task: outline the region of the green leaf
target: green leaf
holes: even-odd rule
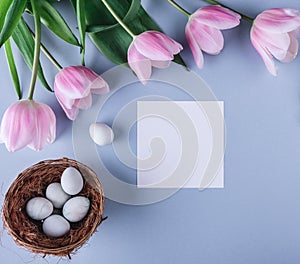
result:
[[[10,6],[13,0],[3,0],[1,1],[0,14],[0,32],[2,29],[3,25],[5,21],[5,17]]]
[[[26,63],[31,70],[32,70],[33,65],[34,53],[34,40],[29,29],[23,18],[19,21],[19,22],[17,26],[12,35],[13,39],[20,51]],[[39,65],[38,73],[38,77],[40,81],[47,90],[52,91],[45,78],[41,65]]]
[[[1,28],[0,39],[0,48],[4,43],[12,34],[18,23],[19,22],[24,11],[27,3],[27,0],[13,0],[6,13],[5,18],[2,29]],[[7,3],[4,5],[6,6],[9,4]],[[2,4],[1,2],[1,6],[2,8]]]
[[[85,64],[84,60],[85,48],[85,42],[86,30],[86,26],[85,7],[85,0],[77,0],[76,3],[76,10],[77,20],[80,37],[81,50],[82,58],[82,62],[83,66]]]
[[[130,7],[127,13],[122,20],[126,23],[133,19],[137,14],[141,5],[141,0],[132,0]],[[107,25],[88,25],[87,28],[87,32],[92,33],[96,33],[107,30],[111,30],[120,25],[117,23],[113,23],[115,24]]]
[[[18,73],[16,67],[14,58],[10,42],[10,39],[9,39],[5,42],[4,47],[5,45],[5,51],[8,64],[13,82],[19,101],[22,97],[22,94],[19,80]]]
[[[66,42],[76,46],[80,46],[80,45],[77,39],[63,18],[57,10],[48,2],[43,0],[44,1],[39,1],[39,10],[41,18],[41,22],[50,30],[60,38]],[[28,9],[32,12],[31,6],[29,4]]]
[[[112,29],[110,28],[114,27],[114,25],[87,25],[86,30],[87,33],[97,33],[107,30]]]
[[[96,33],[90,33],[89,36],[96,46],[108,59],[117,64],[122,64],[127,63],[127,51],[132,41],[132,38],[120,25],[116,24],[115,20],[100,0],[90,0],[85,2],[87,25],[91,25],[87,29],[95,28],[97,24],[99,26]],[[159,27],[145,11],[140,4],[140,1],[128,0],[124,0],[120,1],[116,0],[110,0],[109,3],[119,16],[125,20],[126,20],[126,24],[136,35],[148,30],[153,30],[162,31]],[[178,55],[174,61],[182,65],[186,66]]]

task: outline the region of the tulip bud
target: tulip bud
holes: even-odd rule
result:
[[[174,55],[179,53],[182,49],[181,45],[169,37],[162,33],[157,31],[146,31],[135,37],[130,46],[128,50],[128,63],[131,68],[143,84],[146,84],[149,79],[151,75],[152,70],[152,66],[159,68],[165,68],[169,66],[170,62],[174,59]]]
[[[290,62],[297,56],[298,50],[298,43],[297,38],[299,37],[300,23],[300,12],[294,9],[282,8],[273,9],[267,10],[258,15],[254,21],[251,30],[250,37],[253,45],[262,58],[269,72],[276,77],[277,71],[273,58],[273,57],[282,62]]]
[[[193,54],[196,63],[199,68],[203,67],[204,60],[202,51],[212,55],[215,55],[220,53],[224,46],[224,39],[221,30],[228,29],[235,27],[240,23],[241,16],[238,14],[226,8],[216,5],[211,6],[207,6],[200,8],[194,13],[190,17],[185,29],[186,38]]]
[[[1,124],[0,133],[1,143],[5,143],[8,151],[13,152],[27,146],[37,151],[42,150],[46,143],[51,143],[55,140],[56,132],[56,118],[54,113],[48,105],[31,100],[22,100],[11,105],[6,111],[3,116]]]
[[[88,68],[83,66],[71,66],[63,69],[56,75],[55,79],[54,88],[54,92],[60,105],[61,105],[67,116],[70,120],[74,120],[77,116],[80,109],[87,109],[91,107],[92,101],[92,94],[104,94],[109,92],[109,87],[107,83],[97,74]]]

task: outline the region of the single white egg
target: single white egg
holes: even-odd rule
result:
[[[61,184],[63,191],[70,195],[75,195],[79,193],[82,190],[83,186],[83,180],[82,176],[78,170],[72,167],[69,167],[64,170],[64,171],[61,178]]]
[[[92,123],[89,128],[90,137],[91,137],[94,142],[98,145],[103,146],[112,143],[114,138],[114,134],[111,128],[107,125],[103,123]]]
[[[70,228],[70,223],[63,217],[59,215],[52,215],[50,216],[44,220],[42,228],[43,228],[43,231],[47,236],[55,238],[60,237],[64,235],[69,232]]]
[[[89,210],[90,206],[90,200],[87,198],[82,196],[78,196],[73,198],[72,198],[66,202],[63,208],[63,216],[68,220],[71,222],[77,222],[83,219],[87,214]]]
[[[36,197],[29,200],[26,205],[26,211],[29,216],[30,217],[35,220],[41,220],[46,218],[53,213],[53,205],[50,201],[45,198],[41,197]]]
[[[47,187],[46,192],[46,198],[51,201],[55,208],[62,208],[65,203],[71,196],[65,192],[64,191],[60,183],[52,183]]]

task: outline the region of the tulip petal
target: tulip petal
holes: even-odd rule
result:
[[[264,45],[268,46],[268,43],[280,49],[287,51],[290,45],[290,38],[288,33],[283,33],[277,34],[279,33],[274,33],[268,32],[255,26],[254,26],[256,33],[257,37],[261,43],[267,43]]]
[[[293,34],[290,34],[290,46],[287,53],[286,54],[285,58],[282,59],[281,62],[290,62],[294,60],[298,53],[298,51],[299,45],[297,40]]]
[[[203,51],[209,54],[214,55],[219,54],[222,49],[223,49],[224,43],[224,39],[222,34],[220,30],[204,25],[197,23],[191,23],[190,25],[190,29],[193,34],[195,39],[197,39],[198,44]]]
[[[150,32],[155,36],[158,37],[161,41],[161,43],[160,44],[166,48],[164,49],[168,49],[172,54],[178,54],[183,48],[181,44],[175,41],[166,35],[160,32],[154,31],[147,31]]]
[[[288,52],[288,51],[277,48],[279,47],[274,46],[271,44],[267,45],[269,46],[264,46],[277,60],[282,61],[286,56]]]
[[[261,46],[261,45],[258,40],[259,38],[256,34],[256,33],[253,26],[250,33],[250,35],[251,41],[254,47],[255,48],[262,58],[264,62],[266,67],[271,74],[275,76],[277,75],[277,70],[271,54],[265,47]]]
[[[130,67],[135,73],[139,79],[145,85],[150,78],[152,70],[151,67],[151,61],[138,52],[138,51],[135,46],[132,43],[128,50],[128,63]]]
[[[34,108],[34,112],[32,113],[35,117],[34,124],[35,129],[34,130],[34,136],[33,136],[31,141],[28,145],[28,147],[36,151],[38,151],[42,150],[47,142],[51,143],[55,140],[56,128],[56,118],[54,113],[51,108],[47,105],[40,103],[39,103],[32,101]]]
[[[269,71],[274,75],[276,75],[276,70],[274,62],[272,59],[272,55],[281,62],[290,62],[295,58],[298,52],[298,42],[296,38],[300,36],[300,14],[298,10],[287,8],[276,8],[267,10],[258,15],[254,21],[253,24],[250,35],[252,43],[262,57]]]
[[[85,72],[81,70],[83,69],[78,69],[73,66],[65,68],[58,73],[55,78],[54,88],[55,92],[58,92],[65,95],[67,97],[71,99],[76,99],[81,97],[85,97],[88,93],[90,91],[86,88],[89,86],[89,82],[85,77],[84,79]]]
[[[293,60],[297,55],[298,51],[298,42],[293,33],[287,33],[277,34],[264,31],[256,27],[254,27],[254,29],[256,33],[256,37],[259,42],[261,46],[265,47],[274,57],[280,61],[285,62],[289,62]]]
[[[59,92],[57,88],[58,87],[57,83],[54,83],[54,90],[56,97],[60,99],[59,102],[64,108],[71,109],[73,106],[76,98],[70,98],[63,93]]]
[[[96,79],[101,78],[99,75],[89,68],[88,68],[84,66],[73,66],[76,70],[80,70],[82,74],[83,75],[81,75],[84,80],[91,82],[94,82]],[[80,76],[80,75],[76,74],[79,76]]]
[[[105,94],[109,92],[110,90],[108,85],[106,81],[100,77],[99,77],[91,84],[90,88],[92,93],[95,94]]]
[[[199,69],[203,68],[204,61],[203,54],[199,45],[192,32],[190,26],[190,24],[189,21],[185,29],[186,38],[191,50],[194,57],[194,59]]]
[[[92,97],[91,92],[88,96],[80,99],[76,99],[74,103],[74,107],[84,110],[89,109],[91,107],[92,103]]]
[[[211,6],[207,6],[200,8],[192,15],[191,19],[195,19],[196,20],[200,23],[208,26],[223,30],[224,29],[229,29],[235,27],[240,24],[240,22],[241,16],[238,14],[226,8],[217,5],[213,5]]]
[[[268,50],[275,58],[279,60],[283,60],[286,56],[290,45],[290,37],[288,33],[283,33],[279,34],[267,32],[258,28],[255,25],[253,30],[256,32],[254,34],[257,40],[260,44],[260,45]]]
[[[169,67],[169,66],[171,62],[172,61],[151,61],[151,65],[154,67],[162,69]]]
[[[136,37],[136,38],[132,43],[135,47],[137,51],[145,57],[151,60],[173,60],[174,57],[172,52],[167,48],[161,38],[159,37],[155,34],[151,34],[151,32],[145,32]]]
[[[33,135],[34,135],[34,130],[33,123],[34,115],[30,112],[32,111],[31,107],[26,107],[22,102],[22,106],[21,103],[15,110],[10,117],[11,118],[10,122],[7,136],[6,141],[6,146],[9,151],[14,152],[18,150],[23,148],[29,144]],[[4,123],[6,123],[5,117],[4,119]]]
[[[34,119],[35,126],[34,137],[32,137],[32,141],[28,145],[28,147],[36,151],[40,151],[45,146],[47,139],[50,127],[50,124],[48,119],[48,115],[44,108],[42,107],[36,106],[35,113],[35,121]]]
[[[33,123],[34,116],[32,113],[32,105],[27,101],[19,101],[8,108],[4,114],[1,125],[1,132],[2,140],[4,141],[8,151],[13,152],[18,150],[24,147],[30,143],[31,139],[34,134],[34,130]]]
[[[71,99],[77,99],[82,97],[86,97],[90,91],[90,87],[99,76],[94,72],[88,68],[83,66],[72,66],[65,68],[58,73],[55,78],[55,84],[54,84],[56,92],[58,92]]]
[[[49,131],[47,139],[47,143],[53,143],[55,141],[56,135],[56,117],[54,113],[51,108],[47,106],[49,108],[48,112],[47,110],[48,118],[50,125]]]
[[[255,22],[254,22],[256,26],[262,28],[267,31],[274,33],[283,33],[290,32],[299,28],[300,24],[300,18],[299,11],[295,10],[296,9],[284,8],[276,8],[274,9],[270,9],[263,12],[256,17]]]
[[[56,121],[55,115],[51,108],[47,105],[30,100],[22,100],[11,105],[4,114],[1,124],[1,142],[5,143],[8,151],[14,152],[26,146],[35,150],[41,150],[45,145],[48,138],[52,143],[55,138]]]
[[[170,61],[174,59],[174,55],[178,53],[183,49],[181,45],[175,41],[164,34],[160,32],[152,30],[153,31],[147,31],[135,37],[128,49],[128,63],[131,68],[143,84],[146,84],[147,80],[150,78],[152,70],[152,66],[159,68],[164,68],[169,67]]]
[[[78,114],[79,110],[75,108],[85,109],[89,108],[92,103],[92,98],[91,93],[96,94],[103,94],[109,92],[109,87],[107,83],[96,73],[90,69],[84,66],[71,66],[66,68],[65,68],[55,77],[54,90],[56,97],[69,119],[74,120]]]
[[[60,94],[56,94],[56,97],[58,101],[63,109],[68,118],[73,121],[75,120],[79,112],[79,109],[75,107],[67,108],[64,103],[63,99],[60,98],[61,95]]]

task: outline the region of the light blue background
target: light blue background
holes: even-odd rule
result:
[[[279,64],[279,77],[272,77],[267,71],[261,59],[251,45],[249,37],[250,24],[243,21],[240,27],[224,32],[225,40],[225,48],[219,56],[205,56],[205,66],[203,70],[197,69],[185,40],[184,33],[185,17],[165,1],[157,0],[147,1],[143,1],[146,9],[169,35],[182,43],[185,48],[182,54],[189,67],[206,81],[219,100],[225,101],[226,140],[225,169],[225,188],[218,190],[182,190],[163,202],[143,207],[126,206],[107,200],[104,212],[109,218],[83,248],[73,258],[71,263],[200,263],[221,264],[254,263],[287,263],[291,264],[300,262],[300,194],[299,190],[300,182],[300,58],[289,64]],[[1,179],[1,204],[6,191],[18,173],[27,167],[41,160],[65,156],[73,157],[72,144],[72,123],[66,119],[54,96],[48,93],[38,84],[35,99],[51,105],[57,116],[57,141],[39,153],[26,149],[12,154],[7,152],[4,145],[0,145]],[[1,263],[21,263],[29,261],[33,263],[47,263],[42,258],[36,257],[15,245],[5,230],[1,235],[0,257]],[[260,1],[229,0],[222,1],[252,17],[265,9],[275,7],[290,7],[300,9],[299,1]],[[77,49],[66,45],[45,30],[43,40],[64,66],[79,64],[80,60]],[[0,49],[0,114],[16,99],[5,61],[4,50]],[[114,65],[101,56],[88,40],[87,64],[100,74]],[[18,54],[19,69],[25,94],[28,90],[30,74]],[[59,6],[75,29],[75,18],[65,0]],[[56,72],[55,68],[42,56],[48,78],[53,84],[53,78]],[[193,11],[204,4],[201,0],[183,1],[188,10]],[[51,257],[46,260],[51,263],[57,263],[58,259]]]

